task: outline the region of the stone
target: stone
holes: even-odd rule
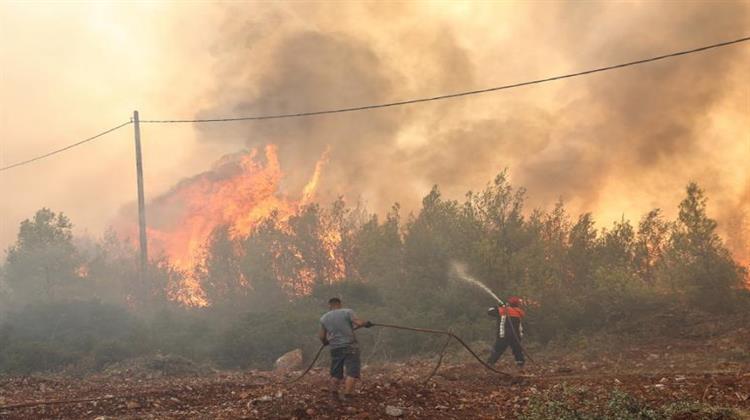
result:
[[[394,406],[388,405],[385,409],[385,413],[390,416],[393,417],[400,417],[404,415],[404,413],[403,409]]]
[[[260,397],[253,401],[262,402],[269,402],[273,400],[273,397],[269,395],[265,395]]]
[[[301,368],[303,359],[302,350],[298,348],[287,353],[278,358],[275,363],[275,370],[286,371],[297,370]]]
[[[130,401],[126,402],[126,408],[129,409],[136,409],[141,408],[141,405],[136,401]]]

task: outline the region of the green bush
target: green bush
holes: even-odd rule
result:
[[[318,319],[321,313],[311,308],[301,304],[278,308],[274,311],[261,313],[248,313],[232,323],[224,332],[219,339],[214,355],[215,359],[221,366],[235,368],[270,368],[280,355],[300,347],[308,353],[319,344],[315,338],[319,327]]]
[[[20,341],[18,342],[9,342],[0,349],[0,372],[8,374],[27,374],[38,371],[50,371],[59,369],[75,361],[79,357],[75,353],[71,353],[59,348],[53,343],[49,343],[34,341]]]
[[[143,341],[136,339],[143,328],[140,322],[125,309],[96,302],[85,302],[74,301],[30,305],[17,312],[10,313],[0,326],[0,338],[4,344],[0,349],[0,371],[19,373],[54,370],[93,357],[98,368],[109,362],[120,360],[145,350]]]
[[[101,369],[110,364],[118,362],[134,356],[138,353],[132,344],[116,340],[109,340],[97,344],[94,349],[93,352],[94,365],[96,369]]]
[[[604,399],[591,395],[586,387],[569,386],[563,383],[538,394],[531,398],[527,407],[519,417],[520,420],[544,420],[549,419],[572,420],[667,420],[675,418],[684,418],[708,420],[729,419],[739,419],[737,412],[731,409],[712,406],[696,402],[683,402],[654,407],[619,389],[615,389]]]

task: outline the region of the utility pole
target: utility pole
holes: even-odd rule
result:
[[[133,119],[135,139],[136,166],[137,178],[138,207],[139,227],[139,249],[140,253],[139,276],[141,282],[145,282],[146,278],[148,260],[146,223],[145,212],[145,205],[143,171],[139,117],[138,111],[133,111]]]

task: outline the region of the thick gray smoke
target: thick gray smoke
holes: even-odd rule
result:
[[[403,108],[247,124],[201,126],[206,142],[235,142],[240,147],[277,143],[290,188],[298,189],[323,151],[330,147],[330,160],[323,178],[322,193],[363,199],[378,211],[397,201],[411,209],[433,183],[457,199],[465,190],[478,188],[507,166],[515,184],[528,188],[532,205],[548,205],[561,197],[578,210],[615,213],[629,210],[631,219],[653,207],[674,208],[689,180],[698,181],[716,203],[728,203],[732,208],[716,216],[731,216],[744,226],[749,197],[738,196],[737,169],[721,159],[741,152],[742,130],[748,119],[723,125],[716,117],[743,105],[736,88],[750,55],[744,45],[618,71],[495,94]],[[495,25],[426,17],[430,13],[414,6],[398,6],[385,11],[368,5],[288,5],[253,11],[233,10],[217,46],[217,82],[210,103],[197,117],[297,112],[378,103],[531,79],[640,58],[743,36],[747,32],[750,6],[740,1],[714,4],[612,5],[586,3],[559,5],[541,4],[496,11]],[[747,243],[735,238],[730,243]]]

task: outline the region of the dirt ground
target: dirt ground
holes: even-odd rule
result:
[[[0,419],[65,418],[69,419],[142,418],[264,418],[349,418],[353,419],[402,418],[460,419],[469,418],[515,418],[528,411],[530,401],[564,385],[575,392],[575,399],[606,402],[607,396],[615,389],[626,392],[648,406],[657,407],[670,403],[681,402],[732,408],[741,419],[750,413],[750,364],[747,359],[750,331],[744,328],[728,339],[669,341],[669,345],[655,344],[620,348],[598,354],[591,354],[584,349],[562,352],[563,356],[540,352],[521,375],[511,367],[510,355],[506,354],[498,368],[514,374],[512,378],[502,377],[487,371],[461,353],[459,348],[453,348],[438,372],[428,383],[423,382],[434,366],[434,360],[427,359],[365,367],[357,395],[348,402],[335,403],[327,390],[326,371],[321,365],[300,381],[290,385],[279,383],[300,374],[293,371],[285,375],[271,372],[221,372],[179,377],[142,375],[134,367],[78,378],[60,375],[0,378]],[[13,405],[42,401],[53,403],[17,407]],[[698,414],[678,418],[707,418]]]
[[[562,416],[546,409],[558,401],[569,418],[602,418],[602,414],[591,415],[591,406],[612,409],[611,397],[615,392],[625,393],[637,403],[635,411],[609,416],[620,418],[643,418],[633,414],[641,407],[657,409],[667,406],[689,407],[676,415],[662,409],[660,418],[692,419],[750,418],[750,323],[744,318],[717,320],[701,316],[690,322],[686,314],[676,314],[652,323],[637,322],[594,337],[570,337],[565,343],[550,343],[542,349],[527,343],[532,359],[522,374],[513,367],[511,354],[505,354],[497,367],[513,376],[501,376],[486,370],[455,343],[449,347],[441,367],[429,382],[424,382],[435,366],[436,357],[377,364],[364,363],[362,380],[355,397],[344,403],[334,401],[329,393],[325,358],[303,379],[290,385],[284,384],[301,374],[258,371],[222,372],[196,367],[188,360],[177,357],[158,357],[146,361],[131,360],[90,375],[52,374],[21,377],[0,377],[0,419],[28,419],[51,418],[76,419],[138,418],[263,419],[347,418],[353,419],[401,418],[457,419],[476,418],[558,418]],[[488,343],[473,343],[473,347],[486,357]]]

